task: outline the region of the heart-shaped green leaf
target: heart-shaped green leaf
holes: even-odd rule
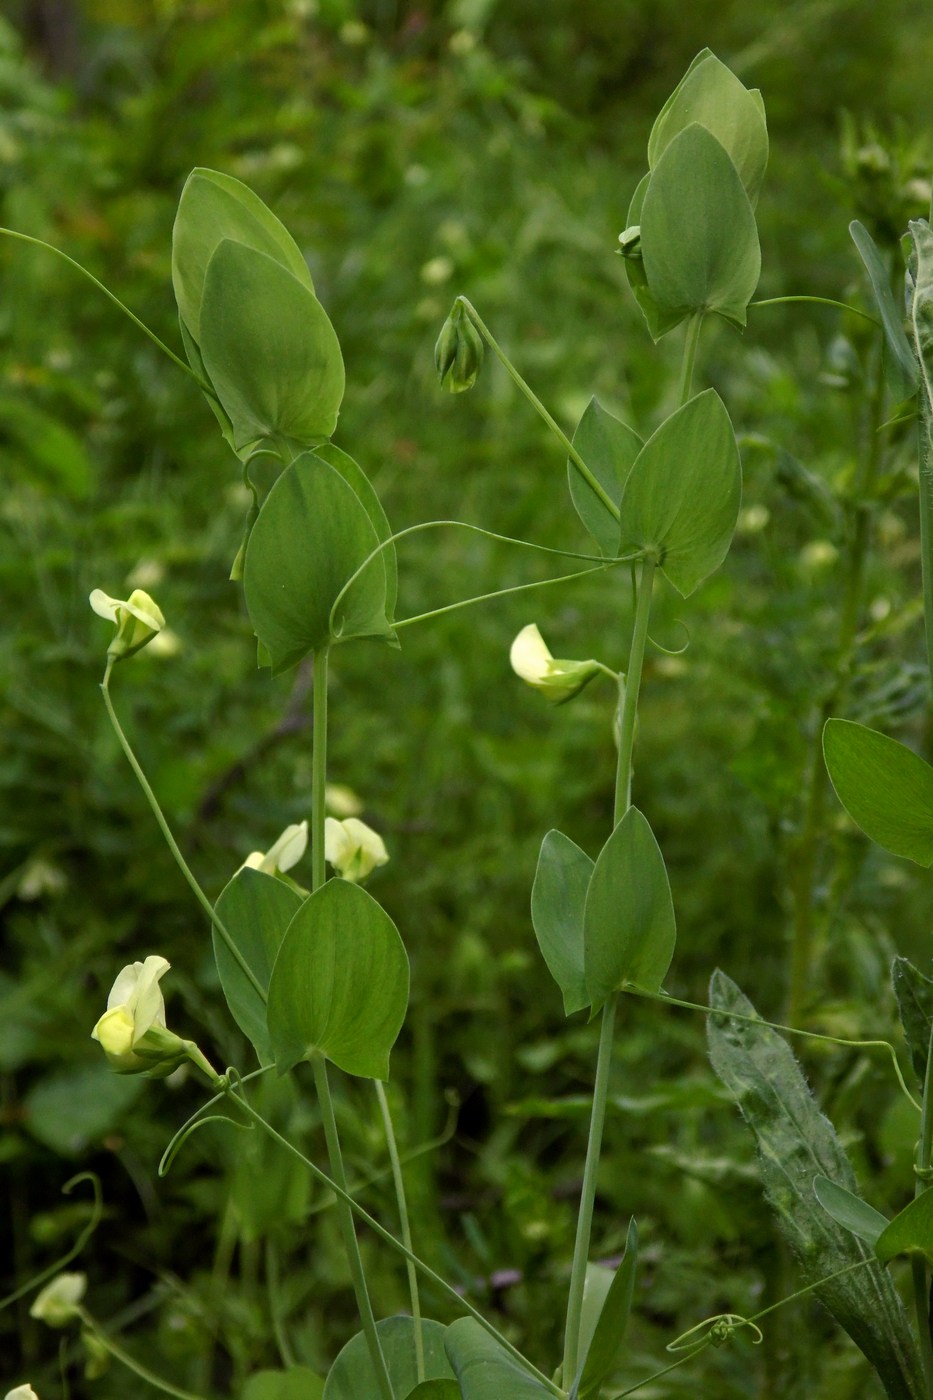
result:
[[[671,415],[645,444],[629,474],[621,501],[620,554],[642,549],[657,558],[665,575],[682,596],[688,596],[725,558],[732,539],[741,498],[741,465],[731,421],[721,400],[714,390],[706,390]]]
[[[628,1229],[624,1256],[614,1275],[587,1352],[576,1394],[578,1400],[590,1400],[598,1395],[605,1380],[614,1366],[627,1329],[634,1289],[638,1250],[638,1230],[633,1218]]]
[[[216,902],[215,910],[260,986],[267,992],[273,966],[287,927],[302,903],[302,897],[286,883],[272,876],[250,868],[243,868],[229,881]],[[273,1058],[266,1016],[266,1004],[215,927],[212,931],[214,954],[222,987],[231,1015],[253,1045],[262,1064],[270,1064]]]
[[[835,718],[827,721],[823,733],[823,751],[827,769],[840,802],[862,831],[884,849],[929,868],[933,861],[933,768],[906,746],[861,724]]]
[[[295,449],[312,446],[330,438],[335,428],[345,385],[343,360],[335,331],[315,294],[275,259],[227,238],[219,243],[208,264],[202,296],[199,344],[205,370],[232,426],[236,451],[245,451],[263,439],[284,440]]]
[[[873,1246],[888,1225],[887,1218],[852,1192],[821,1175],[814,1177],[813,1187],[815,1194],[823,1208],[841,1226]]]
[[[605,492],[618,507],[628,474],[643,444],[637,433],[604,409],[594,396],[590,401],[574,434],[573,445]],[[619,524],[617,519],[593,490],[572,461],[568,461],[568,481],[571,498],[578,515],[603,554],[614,557],[617,548]]]
[[[574,842],[557,830],[546,833],[541,848],[531,898],[532,921],[539,946],[549,970],[563,995],[565,1015],[570,1015],[588,1005],[584,968],[584,943],[583,926],[586,897],[594,863]]]
[[[318,1052],[351,1075],[387,1080],[390,1054],[407,1010],[409,986],[408,958],[395,924],[378,903],[359,886],[334,878],[314,892],[299,908],[286,930],[270,979],[267,1012],[272,1048],[280,1073]]]
[[[285,227],[250,188],[233,177],[206,168],[196,168],[189,176],[182,191],[173,230],[172,276],[180,317],[196,343],[200,343],[200,316],[205,277],[211,258],[221,241],[228,239],[272,257],[312,292],[314,288],[307,264],[299,248]]]
[[[725,149],[706,128],[695,123],[686,127],[667,145],[649,179],[641,210],[641,252],[648,286],[661,315],[682,319],[690,315],[714,312],[740,328],[746,325],[746,311],[760,276],[760,251],[754,213],[738,173]]]
[[[759,91],[746,89],[739,79],[707,47],[694,59],[686,73],[657,116],[648,141],[648,166],[653,169],[672,140],[691,123],[697,123],[708,130],[724,148],[735,166],[752,204],[756,201],[768,162],[769,146],[763,102]]]
[[[457,1377],[464,1400],[553,1400],[552,1392],[528,1372],[473,1319],[460,1318],[447,1329],[446,1340],[447,1353]]]
[[[344,595],[332,624],[331,613],[344,587],[379,543],[366,511],[342,475],[314,454],[304,453],[283,472],[270,491],[249,537],[243,572],[245,598],[253,628],[270,657],[273,675],[288,669],[309,652],[357,636],[391,636],[386,614],[386,570],[378,554]]]
[[[901,1253],[922,1254],[928,1261],[933,1262],[933,1191],[926,1189],[888,1223],[874,1243],[876,1257],[884,1264]]]
[[[366,1336],[361,1331],[344,1346],[331,1367],[324,1389],[323,1400],[384,1400],[370,1358]],[[376,1328],[394,1394],[400,1400],[412,1395],[418,1385],[416,1341],[416,1324],[410,1316],[397,1316],[378,1321]],[[445,1350],[446,1327],[435,1321],[424,1319],[421,1323],[426,1384],[441,1384],[445,1381],[455,1386],[454,1375]],[[444,1390],[425,1392],[426,1398],[436,1394],[436,1400],[444,1400]]]
[[[366,511],[379,544],[391,539],[392,531],[378,495],[363,470],[350,455],[330,442],[317,446],[314,454],[336,470],[351,487]],[[382,550],[379,556],[386,578],[386,592],[385,613],[390,620],[393,616],[397,595],[398,575],[396,549],[394,543]]]
[[[659,991],[672,959],[677,932],[670,888],[662,855],[647,820],[637,808],[630,807],[607,841],[596,862],[586,898],[584,920],[584,949],[586,988],[594,1014],[612,993],[629,983],[653,992]]]

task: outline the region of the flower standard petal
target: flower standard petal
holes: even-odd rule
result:
[[[510,651],[510,664],[517,675],[531,685],[547,677],[549,665],[553,659],[552,655],[535,624],[529,624],[520,631],[513,641]]]

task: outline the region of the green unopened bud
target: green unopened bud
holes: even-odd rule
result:
[[[87,1279],[85,1274],[64,1272],[58,1275],[40,1291],[30,1308],[30,1316],[41,1321],[54,1328],[62,1328],[74,1319],[80,1316],[80,1303],[86,1290]]]
[[[87,1380],[94,1380],[101,1378],[109,1368],[111,1359],[110,1354],[103,1342],[88,1326],[82,1330],[81,1339],[85,1356],[84,1375]]]
[[[514,671],[525,683],[538,690],[553,704],[562,704],[574,697],[591,680],[604,669],[596,660],[579,661],[554,659],[536,625],[530,623],[516,636],[510,651],[510,663]]]
[[[95,613],[115,623],[117,629],[108,649],[108,656],[117,661],[127,658],[137,652],[165,628],[165,620],[161,611],[149,594],[140,589],[133,590],[128,600],[113,599],[99,589],[95,589],[89,596],[90,604]]]
[[[462,392],[471,388],[475,382],[484,359],[484,345],[481,335],[474,325],[462,303],[458,300],[454,305],[441,331],[435,346],[435,366],[441,386],[453,393]]]

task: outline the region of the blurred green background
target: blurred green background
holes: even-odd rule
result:
[[[296,235],[343,346],[349,383],[336,440],[370,472],[395,529],[429,518],[459,519],[556,547],[588,548],[568,507],[561,450],[495,363],[468,396],[443,396],[433,378],[432,345],[455,294],[464,291],[568,432],[593,394],[646,435],[675,404],[679,333],[652,347],[615,252],[655,111],[705,44],[766,98],[773,157],[761,203],[762,295],[864,296],[847,225],[857,215],[895,252],[898,233],[929,208],[933,15],[923,3],[674,3],[670,0],[290,0],[9,0],[0,25],[0,221],[67,250],[180,351],[170,280],[171,220],[187,171],[209,165],[248,181]],[[239,1395],[249,1371],[278,1362],[269,1320],[271,1279],[296,1359],[323,1371],[356,1325],[335,1222],[325,1200],[257,1141],[214,1127],[196,1135],[165,1182],[155,1172],[168,1137],[203,1098],[199,1087],[112,1077],[88,1037],[119,966],[154,951],[170,958],[170,1022],[223,1063],[249,1064],[220,1000],[205,922],[162,843],[106,723],[97,688],[108,638],[86,595],[145,586],[159,599],[177,645],[168,655],[151,648],[114,678],[115,701],[184,849],[213,897],[245,857],[309,811],[309,677],[259,673],[240,591],[226,579],[246,514],[238,471],[196,389],[72,268],[31,246],[0,244],[0,735],[3,957],[0,979],[0,1292],[9,1292],[63,1252],[86,1218],[86,1187],[62,1198],[61,1185],[84,1167],[101,1174],[108,1215],[84,1256],[91,1308],[145,1365],[202,1395]],[[412,1009],[393,1061],[392,1099],[409,1164],[419,1252],[480,1301],[539,1365],[552,1365],[567,1278],[596,1041],[582,1016],[566,1022],[531,935],[528,901],[541,836],[556,825],[595,856],[611,823],[614,760],[609,689],[595,684],[568,709],[550,710],[510,674],[507,647],[522,624],[537,620],[554,653],[624,664],[632,606],[623,575],[481,606],[406,631],[402,653],[346,647],[333,660],[332,779],[357,791],[393,857],[371,886],[398,923],[413,960]],[[651,654],[644,689],[634,788],[667,857],[681,936],[668,990],[702,1002],[710,970],[721,964],[769,1016],[785,1007],[794,873],[820,708],[838,686],[842,570],[876,348],[860,322],[824,307],[754,310],[744,337],[723,326],[705,335],[698,378],[724,395],[743,445],[747,498],[726,566],[685,604],[667,590],[654,613],[652,635],[684,655]],[[623,1386],[665,1363],[663,1344],[713,1311],[749,1311],[795,1286],[758,1194],[752,1149],[706,1064],[701,1018],[632,1003],[622,1017],[594,1244],[599,1258],[617,1256],[632,1212],[640,1221],[645,1261]],[[806,1024],[846,1035],[894,1033],[886,967],[898,950],[929,971],[931,900],[923,880],[863,842],[826,802],[812,881],[817,960]],[[910,429],[889,431],[845,712],[923,745],[925,725]],[[870,1396],[874,1380],[813,1304],[776,1314],[762,1348],[713,1351],[644,1396]],[[912,1133],[881,1064],[841,1051],[806,1059],[878,1205],[896,1209],[909,1195]],[[402,543],[400,616],[549,574],[552,564],[463,532],[435,530]],[[58,1337],[27,1317],[29,1297],[0,1314],[0,1382],[32,1381],[43,1400],[63,1395]],[[365,1084],[342,1085],[341,1107],[353,1175],[382,1173],[365,1198],[392,1220],[377,1110]],[[316,1156],[322,1151],[313,1096],[304,1083],[265,1089],[268,1111]],[[379,1313],[406,1307],[402,1270],[365,1240]],[[71,1397],[126,1395],[125,1373],[83,1380],[79,1346],[65,1337]]]

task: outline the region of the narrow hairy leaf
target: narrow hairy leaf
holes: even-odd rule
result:
[[[636,432],[604,409],[595,397],[590,400],[573,436],[573,445],[596,479],[616,505],[620,503],[625,482],[643,443]],[[594,491],[572,461],[568,461],[568,481],[571,498],[578,515],[603,554],[614,557],[617,549],[619,526],[618,520]]]
[[[805,1285],[825,1279],[814,1292],[874,1366],[891,1400],[921,1400],[925,1393],[917,1346],[900,1299],[889,1276],[874,1259],[867,1245],[840,1225],[822,1208],[813,1191],[813,1177],[822,1176],[855,1194],[855,1175],[834,1129],[816,1105],[795,1058],[783,1039],[770,1028],[711,1014],[707,1022],[710,1054],[714,1070],[732,1093],[757,1142],[762,1185],[783,1232],[798,1258]],[[717,971],[710,982],[711,1010],[756,1017],[755,1008],[728,977]],[[869,1262],[837,1278],[827,1277],[862,1261]]]
[[[881,254],[867,229],[856,219],[849,226],[849,231],[869,278],[881,319],[894,377],[891,386],[894,397],[900,401],[917,390],[919,380],[918,364],[905,330],[903,311],[898,309],[891,286],[889,275]]]
[[[613,1279],[602,1309],[588,1350],[577,1390],[577,1400],[590,1400],[598,1395],[602,1385],[614,1366],[625,1336],[632,1304],[637,1263],[638,1245],[638,1230],[633,1218],[628,1228],[625,1252]]]
[[[628,984],[658,992],[672,960],[676,936],[675,918],[668,879],[662,855],[647,820],[637,808],[631,807],[615,828],[596,861],[586,898],[584,918],[584,960],[587,995],[595,1014],[612,993]]]
[[[285,470],[269,492],[251,532],[245,558],[243,577],[246,602],[253,628],[269,654],[273,675],[288,669],[309,652],[355,636],[389,636],[390,628],[385,614],[387,574],[379,556],[373,559],[344,597],[339,609],[339,635],[332,632],[331,611],[344,586],[377,545],[377,537],[364,506],[341,474],[314,454],[304,453]]]
[[[928,1052],[933,1031],[933,980],[921,973],[908,959],[899,956],[894,959],[892,967],[892,983],[897,1003],[899,1016],[911,1057],[911,1062],[921,1087],[925,1078]]]
[[[735,166],[752,204],[756,201],[768,162],[769,144],[763,105],[759,90],[748,90],[734,74],[707,47],[694,59],[686,73],[657,116],[648,143],[649,167],[654,168],[672,139],[694,121],[707,129],[723,146]]]
[[[651,173],[641,210],[641,250],[648,287],[660,311],[682,319],[693,314],[716,313],[740,328],[746,325],[747,308],[760,276],[760,249],[753,210],[736,168],[720,143],[706,128],[694,122],[671,140]]]
[[[933,1263],[933,1191],[927,1189],[918,1196],[888,1224],[875,1243],[875,1253],[881,1262],[887,1262],[899,1254],[922,1254],[928,1262]]]
[[[182,191],[173,229],[172,258],[172,277],[180,317],[196,343],[200,343],[200,315],[205,276],[212,256],[221,241],[229,239],[272,257],[312,292],[314,288],[307,264],[299,248],[285,227],[249,187],[231,176],[204,168],[196,168],[191,172]]]
[[[862,831],[884,849],[929,868],[933,861],[933,768],[905,745],[863,725],[840,719],[829,719],[824,727],[823,749],[826,766],[839,800]]]
[[[324,1387],[323,1400],[382,1400],[382,1393],[371,1362],[365,1333],[359,1332],[345,1345],[333,1363]],[[395,1396],[401,1400],[411,1395],[418,1382],[414,1319],[408,1316],[397,1316],[381,1320],[376,1324],[381,1347]],[[446,1328],[438,1322],[424,1319],[422,1325],[426,1382],[440,1385],[445,1381],[454,1385],[454,1375],[445,1350]],[[445,1390],[424,1391],[425,1400],[445,1400]]]
[[[216,912],[261,987],[267,992],[272,969],[288,924],[302,904],[302,897],[288,885],[271,875],[245,867],[233,876],[216,902]],[[221,936],[212,928],[214,954],[224,995],[233,1018],[255,1048],[262,1064],[272,1063],[273,1058],[266,1018],[266,1005]]]
[[[586,898],[594,863],[572,840],[555,829],[546,834],[541,847],[531,898],[532,921],[539,946],[546,963],[563,996],[565,1014],[570,1015],[588,1005],[584,966],[584,914]]]
[[[227,238],[219,243],[207,268],[202,295],[199,344],[205,370],[232,426],[236,451],[245,451],[264,439],[284,439],[296,450],[322,443],[333,434],[344,391],[344,368],[339,343],[328,316],[312,291],[276,259]]]
[[[358,886],[335,877],[322,886],[305,901],[289,923],[276,959],[269,985],[267,1016],[274,1057],[281,1073],[317,1051],[349,1074],[385,1080],[389,1075],[389,1056],[402,1024],[408,1004],[409,964],[402,940],[391,918],[371,896]]]
[[[888,1223],[887,1218],[849,1190],[820,1175],[814,1178],[813,1186],[814,1192],[823,1209],[841,1226],[873,1247]]]
[[[671,584],[686,597],[723,562],[731,543],[741,499],[741,464],[731,420],[718,394],[707,389],[668,417],[643,447],[629,474],[622,497],[619,542],[619,553],[640,549],[653,553]]]
[[[552,1392],[526,1370],[507,1352],[472,1318],[461,1318],[447,1329],[446,1351],[460,1385],[463,1400],[553,1400]]]

